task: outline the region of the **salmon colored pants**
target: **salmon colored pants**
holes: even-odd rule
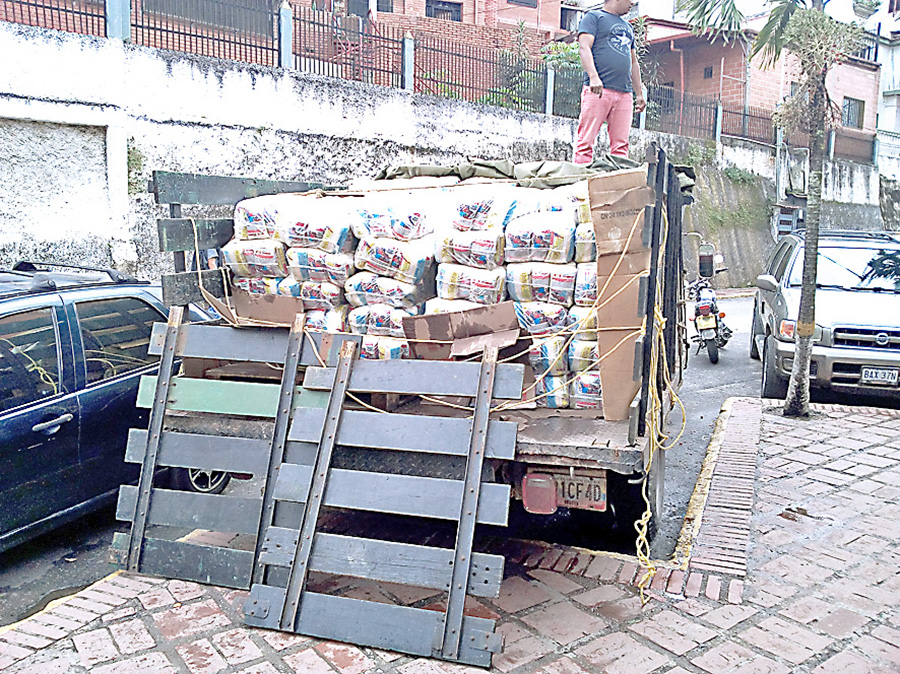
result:
[[[629,145],[629,136],[633,115],[633,94],[604,88],[602,97],[591,93],[589,86],[584,86],[581,95],[581,108],[576,137],[573,162],[577,164],[591,164],[593,157],[593,148],[602,124],[606,121],[610,143],[610,154],[627,158]]]

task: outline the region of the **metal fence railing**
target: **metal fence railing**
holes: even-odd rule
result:
[[[394,87],[401,87],[403,34],[399,29],[388,26],[378,26],[358,16],[340,16],[327,12],[298,7],[293,7],[293,50],[294,66],[298,71]]]
[[[775,143],[775,126],[772,119],[772,111],[753,107],[741,108],[735,108],[723,105],[722,109],[721,134],[771,144]]]
[[[103,0],[0,0],[0,21],[23,24],[43,28],[47,28],[93,36],[102,37],[106,35],[105,4]]]
[[[716,123],[718,108],[718,103],[715,98],[695,95],[666,86],[652,85],[648,87],[645,129],[711,140],[716,138]]]
[[[463,44],[431,35],[415,33],[415,66],[414,87],[415,91],[526,111],[544,112],[547,72],[543,62],[538,59],[515,56],[506,51],[486,48]]]
[[[135,44],[219,58],[273,66],[278,65],[278,14],[271,3],[260,3],[253,0],[131,0],[131,37]]]

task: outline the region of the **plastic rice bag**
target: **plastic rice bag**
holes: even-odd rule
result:
[[[566,352],[566,338],[562,336],[556,336],[543,339],[536,339],[529,351],[529,361],[536,378],[543,375],[552,376],[564,376],[568,370]]]
[[[541,302],[515,302],[514,308],[520,327],[531,335],[544,335],[558,332],[566,328],[567,322],[567,309],[558,305]]]
[[[570,342],[568,349],[568,366],[571,372],[581,372],[590,368],[594,370],[598,367],[599,359],[599,350],[597,341],[590,341],[575,339]]]
[[[570,262],[573,258],[574,252],[575,226],[571,213],[563,211],[551,211],[534,213],[512,220],[506,230],[505,255],[507,262],[548,262],[558,264]]]
[[[483,269],[495,269],[503,264],[503,250],[505,238],[502,230],[486,230],[488,231],[452,232],[438,237],[436,252],[436,258],[443,263],[457,263]]]
[[[361,198],[349,198],[349,220],[353,233],[359,238],[371,237],[378,238],[390,238],[402,241],[408,241],[421,238],[431,233],[434,228],[425,208],[428,204],[419,193],[392,191],[385,193],[370,193]]]
[[[295,297],[300,297],[301,293],[302,283],[291,277],[286,277],[279,279],[272,279],[277,281],[274,294]]]
[[[567,307],[573,305],[576,275],[576,268],[574,264],[562,265],[555,265],[544,263],[514,263],[507,265],[507,287],[510,297],[517,301],[544,301]]]
[[[453,228],[459,231],[481,231],[489,228],[488,222],[488,215],[492,208],[496,194],[496,187],[488,185],[474,185],[459,189],[453,190],[452,223]]]
[[[356,269],[370,271],[382,276],[386,276],[408,283],[417,283],[422,279],[433,261],[433,243],[429,238],[408,242],[403,242],[392,239],[367,237],[360,240],[355,256]]]
[[[433,290],[426,288],[424,284],[415,285],[389,278],[375,275],[371,272],[358,272],[344,284],[345,295],[348,302],[355,307],[380,303],[387,304],[393,307],[411,309],[433,295]]]
[[[501,268],[490,270],[477,269],[456,264],[439,264],[436,281],[438,296],[443,299],[452,300],[466,299],[479,304],[495,304],[501,302],[505,297],[505,270]]]
[[[388,360],[409,358],[410,354],[409,345],[405,339],[390,337],[364,335],[362,341],[360,357],[365,359]]]
[[[340,333],[346,331],[346,325],[349,308],[347,305],[340,305],[328,310],[314,310],[305,312],[305,326],[311,330],[333,333]]]
[[[429,315],[459,312],[477,308],[484,305],[466,300],[450,300],[439,298],[433,298],[425,302],[424,309],[424,314]]]
[[[367,333],[368,327],[369,306],[363,306],[354,308],[349,311],[347,321],[348,328],[351,333],[363,335]]]
[[[235,277],[232,282],[233,287],[252,294],[263,294],[267,293],[267,289],[270,285],[271,279],[247,277]]]
[[[284,245],[273,239],[261,239],[248,241],[238,241],[232,240],[221,249],[223,263],[230,269],[235,276],[246,277],[284,277],[288,275]]]
[[[574,261],[577,263],[596,262],[596,251],[595,230],[592,222],[578,224],[575,231],[575,238]]]
[[[549,376],[537,380],[534,392],[537,406],[558,409],[568,408],[570,404],[569,386],[566,377],[557,377]]]
[[[404,317],[408,317],[413,315],[411,312],[384,304],[376,304],[368,307],[369,311],[367,318],[367,327],[366,334],[380,336],[389,336],[403,338],[405,335],[402,322]]]
[[[234,237],[238,240],[250,240],[271,238],[274,232],[277,210],[277,200],[273,200],[272,195],[244,199],[237,203],[234,210]]]
[[[591,371],[589,372],[582,372],[576,375],[569,385],[569,407],[576,409],[602,409],[601,381],[599,372]]]
[[[575,339],[587,341],[597,341],[597,336],[598,318],[596,309],[589,307],[583,307],[575,306],[569,309],[568,323],[569,329],[574,332]]]
[[[577,265],[577,274],[574,291],[574,301],[576,305],[590,307],[596,303],[598,290],[597,277],[597,265],[593,262],[585,262]]]
[[[308,248],[289,248],[286,253],[287,264],[290,274],[299,281],[309,281],[330,282],[341,286],[355,271],[353,255],[342,253],[327,253],[321,250]]]
[[[342,303],[343,299],[343,293],[341,287],[327,282],[304,281],[300,287],[300,296],[303,302],[304,309],[309,310],[328,310]]]
[[[347,222],[346,205],[342,197],[320,197],[316,195],[279,194],[258,198],[270,200],[267,207],[274,220],[271,230],[272,237],[290,247],[319,249],[329,253],[346,252],[353,249],[355,242]]]

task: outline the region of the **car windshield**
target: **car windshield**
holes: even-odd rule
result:
[[[866,290],[900,290],[900,249],[840,247],[820,246],[818,251],[817,284],[821,287],[827,287]],[[792,266],[788,282],[789,286],[796,287],[801,285],[803,266],[803,254],[801,249]]]

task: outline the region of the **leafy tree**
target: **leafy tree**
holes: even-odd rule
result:
[[[772,65],[786,49],[798,59],[801,73],[800,87],[782,106],[776,114],[776,123],[808,135],[810,182],[808,193],[804,258],[799,312],[796,329],[794,362],[784,410],[785,416],[807,416],[809,411],[809,372],[815,322],[815,302],[817,263],[826,131],[840,120],[839,112],[829,97],[825,80],[832,67],[853,53],[858,47],[861,33],[857,26],[839,23],[824,13],[828,0],[771,0],[768,20],[757,36],[750,54],[751,58],[761,55],[767,65]],[[679,6],[688,12],[689,21],[697,32],[709,34],[711,40],[720,39],[727,41],[741,38],[743,17],[734,0],[680,0]]]

